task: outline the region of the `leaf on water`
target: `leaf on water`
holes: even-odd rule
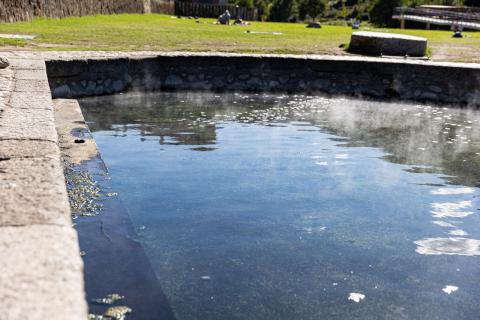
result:
[[[120,294],[112,293],[114,294],[109,294],[104,297],[104,298],[94,299],[91,301],[98,304],[111,305],[120,300],[124,299],[124,296],[118,295]]]
[[[365,298],[365,295],[360,293],[353,293],[353,292],[349,294],[348,300],[351,300],[357,303],[358,303]]]
[[[115,320],[121,320],[125,319],[125,315],[133,311],[132,310],[132,309],[128,307],[124,306],[115,306],[117,307],[112,307],[108,308],[106,312],[105,311],[104,316],[109,317],[110,317]]]
[[[448,294],[450,294],[458,290],[458,287],[456,286],[450,285],[446,285],[443,289],[442,287],[442,291]]]

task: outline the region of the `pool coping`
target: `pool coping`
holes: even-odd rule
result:
[[[87,319],[87,309],[83,281],[83,263],[80,257],[77,233],[73,228],[58,144],[57,132],[55,128],[52,99],[47,79],[44,59],[21,59],[9,57],[11,67],[0,70],[0,174],[0,271],[0,319],[11,319]]]
[[[363,69],[371,67],[376,71],[405,69],[405,73],[413,73],[417,70],[434,71],[447,88],[453,87],[452,80],[469,81],[461,84],[474,91],[474,98],[480,100],[480,64],[450,63],[362,57],[358,56],[335,56],[251,55],[212,53],[159,53],[155,52],[121,53],[84,52],[70,53],[20,52],[1,53],[9,58],[12,67],[0,70],[0,192],[0,255],[0,303],[1,317],[8,319],[23,319],[26,315],[30,319],[87,319],[87,311],[83,279],[83,263],[80,257],[77,234],[72,225],[54,118],[52,96],[58,88],[54,81],[60,77],[47,78],[47,64],[72,62],[73,66],[88,66],[75,73],[60,76],[73,78],[103,64],[105,70],[97,70],[96,76],[106,74],[119,61],[125,66],[147,63],[175,63],[176,59],[184,61],[222,61],[226,63],[240,63],[244,70],[246,63],[254,62],[253,66],[273,62],[282,64],[293,63],[297,66],[302,65],[345,68],[360,64]],[[177,74],[178,69],[169,74],[162,74],[159,85],[150,89],[154,90],[179,87],[188,90],[198,79],[188,83],[188,70],[178,73],[179,80],[168,83],[168,77]],[[113,93],[134,87],[130,81],[130,87],[118,85],[118,91],[95,90],[89,95]],[[445,101],[437,94],[423,97],[428,101],[453,102],[450,98]],[[244,87],[247,91],[257,86],[269,87],[263,82],[252,81],[250,86]],[[200,90],[215,89],[215,86],[203,86]],[[439,90],[428,84],[427,89],[435,92]],[[380,77],[374,83],[383,83],[384,79]],[[462,99],[463,91],[458,91],[458,99]],[[105,89],[104,79],[97,79]],[[461,78],[452,78],[450,74],[455,74]],[[301,85],[299,80],[292,85]],[[256,77],[249,75],[249,80]],[[233,85],[230,89],[237,90]]]

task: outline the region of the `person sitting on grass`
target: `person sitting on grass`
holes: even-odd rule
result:
[[[249,23],[243,20],[238,16],[237,17],[234,22],[233,24],[236,25],[249,25]]]
[[[220,15],[217,21],[217,24],[228,25],[230,24],[230,20],[231,16],[228,10],[227,10],[221,15]]]

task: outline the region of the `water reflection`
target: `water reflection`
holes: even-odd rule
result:
[[[416,250],[419,254],[436,255],[456,255],[473,256],[480,255],[480,240],[464,238],[460,237],[452,237],[448,238],[427,238],[422,240],[414,241],[418,246]]]
[[[480,218],[477,213],[480,175],[480,112],[423,105],[374,102],[338,98],[274,95],[164,93],[147,95],[134,94],[83,100],[82,108],[133,221],[147,253],[178,319],[473,319],[480,311],[476,298],[480,293],[476,280],[480,274]]]
[[[166,93],[161,95],[155,94],[134,94],[85,99],[82,103],[86,117],[92,121],[90,125],[92,131],[113,130],[114,134],[120,136],[129,130],[135,130],[143,137],[159,137],[159,143],[164,144],[206,145],[216,143],[216,131],[222,129],[221,125],[223,121],[234,121],[280,127],[283,122],[299,127],[298,131],[305,131],[304,127],[314,127],[318,130],[346,138],[331,137],[333,141],[342,142],[341,145],[352,147],[368,146],[382,148],[385,152],[384,159],[395,163],[412,165],[408,172],[429,173],[443,173],[448,182],[470,186],[478,186],[480,182],[480,121],[478,111],[467,109],[460,109],[420,105],[410,105],[317,97],[301,96],[246,95],[236,94],[217,95],[213,94],[182,94]]]

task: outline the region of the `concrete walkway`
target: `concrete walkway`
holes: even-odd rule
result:
[[[28,319],[34,320],[75,319],[87,320],[87,310],[83,285],[83,263],[80,257],[77,235],[72,225],[54,121],[53,107],[43,59],[39,57],[17,58],[10,56],[11,67],[0,70],[0,283],[0,319],[5,320]]]

